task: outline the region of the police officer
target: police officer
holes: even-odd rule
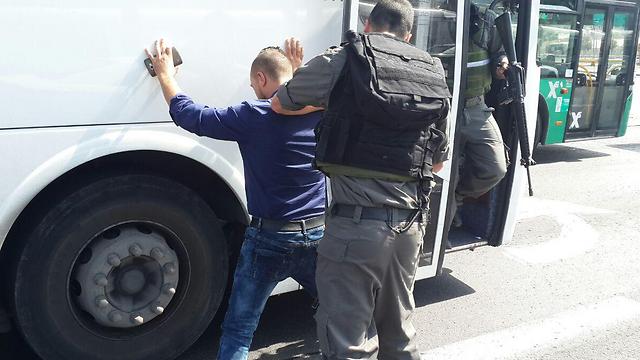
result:
[[[365,35],[350,34],[349,45],[332,48],[297,70],[292,79],[280,88],[272,100],[272,107],[276,112],[299,109],[308,104],[326,108],[320,129],[315,163],[331,178],[332,208],[326,219],[325,235],[319,245],[316,278],[319,295],[319,307],[316,317],[320,346],[325,359],[357,359],[372,358],[377,352],[380,359],[420,359],[411,318],[415,306],[412,291],[426,225],[426,210],[432,175],[449,156],[446,136],[449,95],[440,61],[408,44],[414,19],[413,8],[407,0],[381,0],[376,4],[365,25]],[[375,100],[363,106],[362,98],[370,84],[367,80],[371,73],[360,73],[355,49],[367,41],[376,42],[376,46],[389,48],[387,55],[405,51],[394,62],[401,65],[419,63],[423,66],[432,66],[423,78],[412,71],[397,71],[391,66],[377,72],[385,86],[398,86],[397,92],[407,91],[401,85],[409,83],[434,102],[414,93],[412,102],[402,102],[409,110],[413,105],[422,107],[436,121],[428,128],[387,128],[391,123],[409,118],[393,112],[377,111]],[[378,344],[373,341],[371,328],[377,330]],[[418,161],[409,167],[402,167],[407,162]]]
[[[449,217],[456,227],[461,225],[460,217],[456,215],[458,208],[465,197],[478,198],[494,187],[504,176],[507,170],[507,162],[505,150],[500,130],[492,114],[494,109],[486,106],[484,96],[490,91],[493,78],[504,79],[504,72],[508,66],[508,60],[503,51],[500,37],[494,24],[497,14],[490,9],[482,11],[473,1],[471,5],[466,85],[464,91],[465,107],[461,125],[458,129],[459,148],[455,153],[460,154],[459,168],[454,170],[453,179],[457,180],[456,193],[456,201],[450,207],[448,211],[457,216]],[[448,4],[455,8],[457,1],[453,1]]]

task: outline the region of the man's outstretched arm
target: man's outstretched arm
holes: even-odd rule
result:
[[[165,99],[169,107],[169,112],[175,124],[184,129],[199,136],[205,136],[221,140],[238,141],[244,140],[250,132],[246,114],[251,113],[251,107],[246,103],[226,108],[211,108],[205,105],[196,103],[180,89],[175,76],[177,70],[173,64],[173,54],[163,38],[155,42],[155,55],[147,49],[144,50],[151,61],[155,71]]]
[[[169,106],[171,103],[171,99],[175,97],[181,90],[175,78],[177,70],[174,65],[172,51],[171,47],[166,46],[164,38],[155,41],[155,54],[152,54],[149,50],[145,48],[145,51],[148,57],[151,61],[155,72],[162,89],[163,94],[166,102]]]

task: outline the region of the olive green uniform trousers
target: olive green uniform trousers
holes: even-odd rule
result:
[[[416,332],[411,322],[412,313],[415,306],[412,292],[425,230],[424,225],[417,220],[406,232],[397,233],[389,227],[406,225],[406,221],[393,219],[387,221],[359,219],[356,210],[353,218],[328,214],[324,237],[319,245],[316,278],[319,296],[319,306],[316,319],[321,350],[325,359],[376,359],[420,360],[420,356],[415,340]]]
[[[476,97],[466,100],[462,125],[459,129],[460,133],[457,137],[461,140],[459,151],[463,159],[461,166],[460,175],[456,190],[457,195],[464,197],[479,197],[491,189],[505,176],[507,169],[507,162],[505,150],[500,130],[492,114],[492,109],[486,106],[482,97]]]
[[[475,97],[466,100],[463,116],[460,120],[462,124],[458,128],[459,134],[455,136],[460,142],[456,153],[459,159],[458,166],[452,170],[452,185],[456,186],[454,202],[448,206],[447,211],[449,218],[447,229],[449,229],[454,218],[455,213],[465,197],[477,198],[489,191],[500,182],[507,172],[507,157],[501,133],[499,128],[492,114],[492,109],[486,106],[483,97]]]

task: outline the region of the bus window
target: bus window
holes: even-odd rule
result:
[[[574,44],[578,34],[576,29],[577,21],[577,15],[571,14],[563,14],[547,12],[540,13],[540,21],[538,37],[537,61],[541,68],[541,78],[572,78],[574,68],[572,61],[574,50]]]
[[[417,0],[410,0],[414,8],[415,16],[411,42],[417,47],[424,50],[433,56],[440,58],[444,67],[450,89],[453,93],[454,72],[453,67],[456,50],[456,13],[454,8],[456,1],[438,0],[428,2]],[[366,19],[377,2],[378,1],[361,1],[359,7],[359,15],[358,32],[363,32]]]

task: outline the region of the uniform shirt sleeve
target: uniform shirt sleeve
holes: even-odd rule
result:
[[[196,135],[209,137],[221,140],[236,141],[241,141],[245,139],[249,132],[249,127],[248,114],[252,110],[250,105],[246,103],[226,108],[211,108],[205,105],[195,103],[188,95],[180,93],[171,99],[169,112],[175,124],[180,127]]]
[[[347,53],[345,49],[341,47],[334,47],[327,50],[324,54],[317,56],[296,71],[292,79],[286,83],[280,86],[276,94],[283,108],[289,110],[299,110],[308,105],[326,108],[328,105],[330,94],[341,73],[346,62]]]

